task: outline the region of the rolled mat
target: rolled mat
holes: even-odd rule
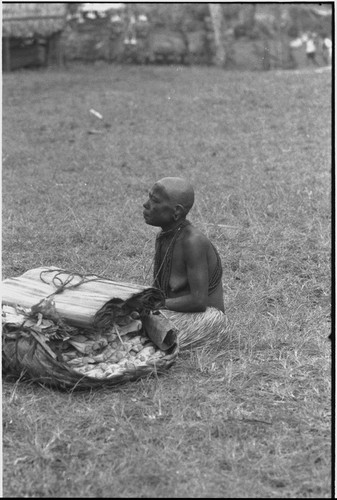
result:
[[[51,266],[32,269],[19,276],[3,280],[1,290],[2,304],[13,305],[18,304],[23,307],[33,307],[46,298],[52,297],[56,311],[62,319],[75,326],[82,327],[93,326],[95,322],[102,320],[99,312],[103,309],[103,316],[110,316],[111,308],[115,311],[115,305],[132,302],[133,307],[152,311],[162,299],[162,294],[158,289],[129,283],[118,282],[95,275],[82,275]]]
[[[221,311],[213,307],[208,307],[205,312],[189,313],[185,313],[166,310],[160,310],[161,314],[166,318],[176,327],[180,352],[185,350],[202,346],[213,345],[224,340],[227,336],[227,322],[226,315]]]

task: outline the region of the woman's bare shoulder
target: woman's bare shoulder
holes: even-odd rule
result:
[[[191,247],[192,246],[198,246],[202,248],[206,248],[211,245],[211,243],[207,236],[199,229],[192,225],[188,225],[190,226],[187,226],[183,236],[183,244],[187,249]]]

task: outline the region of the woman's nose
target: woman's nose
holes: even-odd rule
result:
[[[149,208],[149,204],[148,206],[149,201],[147,200],[143,205],[144,208],[147,209]]]

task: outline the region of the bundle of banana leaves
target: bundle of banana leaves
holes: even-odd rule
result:
[[[16,278],[10,278],[2,282],[2,363],[3,373],[66,389],[83,389],[104,386],[115,386],[154,373],[160,373],[168,369],[174,362],[178,354],[177,329],[157,310],[162,300],[161,292],[154,288],[116,282],[94,275],[84,276],[55,268],[40,268],[31,270]]]

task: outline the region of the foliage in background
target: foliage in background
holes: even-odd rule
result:
[[[220,44],[224,50],[224,60],[220,63],[227,68],[266,69],[273,67],[289,68],[293,64],[289,50],[289,39],[299,37],[304,31],[315,31],[318,35],[331,36],[332,24],[331,5],[327,4],[323,7],[319,4],[236,4],[230,3],[212,4],[214,9],[219,6],[216,16],[222,18],[215,22],[211,15],[211,7],[206,3],[131,3],[117,10],[122,22],[110,22],[109,14],[104,21],[100,14],[97,19],[87,19],[78,24],[78,19],[75,14],[74,21],[70,21],[63,37],[65,57],[69,60],[76,59],[93,60],[99,58],[111,61],[140,63],[149,62],[160,62],[163,58],[157,58],[153,52],[165,52],[171,40],[171,55],[170,62],[181,62],[175,57],[175,47],[174,40],[180,35],[186,56],[182,62],[192,64],[214,64],[217,59],[217,38],[214,31],[219,31]],[[240,57],[240,46],[244,42],[247,50],[253,46],[250,58],[254,60],[254,68]],[[129,29],[131,17],[136,20],[132,29],[135,44],[130,46],[123,43]],[[270,56],[268,67],[262,63],[266,50]],[[136,21],[142,15],[146,15],[148,20],[146,24]],[[214,29],[219,24],[219,30]]]
[[[181,63],[187,65],[219,65],[227,69],[266,70],[277,68],[287,69],[302,65],[301,57],[295,57],[289,47],[290,41],[309,31],[314,31],[320,37],[332,37],[332,3],[316,4],[264,4],[248,3],[244,4],[226,3],[134,3],[106,4],[103,11],[101,3],[60,3],[50,4],[44,3],[4,3],[3,15],[4,53],[4,70],[9,71],[23,67],[57,64],[80,60],[90,62],[101,60],[120,63],[157,64]]]

